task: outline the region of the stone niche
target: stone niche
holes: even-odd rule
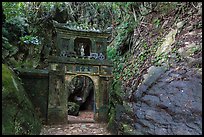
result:
[[[67,100],[69,88],[71,82],[75,77],[80,76],[84,76],[89,77],[93,82],[94,88],[94,120],[98,122],[106,122],[108,115],[109,92],[112,81],[112,62],[108,61],[106,51],[108,43],[107,41],[110,34],[92,31],[75,30],[69,29],[58,24],[59,25],[55,25],[57,35],[56,40],[56,56],[49,56],[48,60],[49,64],[49,84],[48,105],[47,120],[49,124],[66,123],[68,122],[67,117],[68,117],[67,104]]]
[[[57,36],[56,41],[56,56],[66,57],[85,58],[101,60],[105,60],[107,59],[107,55],[106,52],[108,43],[107,40],[110,35],[109,33],[103,33],[91,31],[73,30],[69,29],[65,27],[60,27],[62,26],[58,25],[56,27]]]

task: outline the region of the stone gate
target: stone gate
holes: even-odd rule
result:
[[[49,66],[49,88],[48,101],[47,120],[49,124],[56,123],[63,123],[67,122],[67,118],[68,114],[67,109],[67,96],[68,88],[71,82],[74,77],[83,75],[89,77],[93,81],[94,85],[94,100],[95,104],[94,113],[94,120],[98,121],[98,122],[107,120],[108,112],[109,95],[109,91],[112,81],[112,63],[107,60],[106,49],[108,44],[107,41],[110,35],[107,33],[103,33],[95,31],[91,31],[75,30],[71,29],[55,24],[57,36],[56,39],[56,53],[48,58]]]

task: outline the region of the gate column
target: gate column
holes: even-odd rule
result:
[[[49,87],[48,104],[48,117],[47,117],[49,125],[50,124],[67,123],[67,95],[65,91],[64,93],[65,87],[64,81],[63,65],[61,64],[52,64],[50,65],[51,69],[49,75]]]

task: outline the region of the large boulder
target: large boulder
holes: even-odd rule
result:
[[[135,94],[135,98],[134,111],[136,119],[134,126],[135,128],[135,134],[165,135],[202,135],[202,79],[200,74],[196,72],[189,68],[183,67],[176,67],[178,68],[173,68],[160,75],[160,77],[156,79],[144,90],[140,87],[146,87],[144,81],[140,86]],[[151,75],[147,75],[146,77],[153,77],[151,72]]]
[[[41,126],[41,121],[40,121],[38,116],[37,116],[33,106],[26,93],[18,77],[16,77],[12,70],[7,66],[3,64],[2,65],[2,134],[7,135],[16,134],[14,135],[31,134],[40,134]]]
[[[79,110],[80,106],[77,104],[73,102],[68,102],[68,115],[72,115],[77,116],[79,115]]]

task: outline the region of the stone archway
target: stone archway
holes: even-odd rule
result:
[[[90,78],[90,79],[93,83],[94,100],[94,111],[93,109],[94,115],[94,120],[97,120],[98,118],[98,114],[97,110],[99,109],[99,81],[100,77],[99,76],[95,76],[86,74],[66,74],[65,77],[65,91],[68,91],[69,90],[69,86],[70,86],[73,79],[77,77],[82,76]]]
[[[92,78],[90,77],[92,76],[82,75],[84,74],[80,75],[74,75],[69,81],[65,81],[65,92],[67,92],[67,96],[68,114],[68,123],[89,122],[94,122],[95,120],[94,115],[95,117],[96,107],[95,90],[95,86]]]
[[[93,66],[91,63],[88,67],[88,65],[83,65],[82,62],[81,62],[75,65],[72,64],[77,62],[70,62],[70,64],[65,64],[67,65],[60,63],[58,64],[54,63],[50,63],[50,67],[51,69],[49,73],[49,83],[48,108],[47,117],[48,123],[52,124],[53,123],[65,123],[67,120],[68,112],[67,99],[67,95],[68,95],[66,91],[68,90],[67,86],[68,86],[73,78],[77,76],[86,76],[90,78],[93,82],[94,86],[95,104],[94,120],[99,122],[103,122],[107,121],[108,114],[109,92],[110,87],[112,80],[112,76],[108,74],[109,70],[108,72],[107,66],[95,65],[94,64],[97,64],[95,61]],[[88,62],[83,62],[86,63]]]

